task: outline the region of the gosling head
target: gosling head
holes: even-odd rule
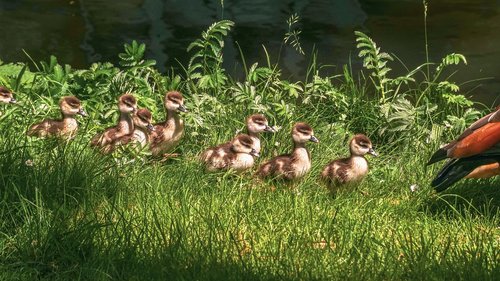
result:
[[[268,125],[268,122],[265,116],[261,114],[253,114],[248,117],[246,121],[247,128],[249,133],[253,133],[272,132],[276,132],[273,128]]]
[[[12,104],[17,102],[16,100],[13,96],[13,92],[6,88],[0,86],[0,102],[5,103],[12,103]]]
[[[83,108],[80,100],[74,96],[65,96],[67,97],[62,97],[59,102],[59,106],[64,116],[73,116],[77,114],[78,114],[85,117],[88,115],[87,114]]]
[[[141,128],[148,130],[150,132],[154,131],[154,127],[152,124],[152,115],[151,113],[148,109],[142,108],[138,110],[137,111],[133,119],[134,119],[134,125]]]
[[[239,153],[244,153],[249,154],[253,156],[258,157],[260,156],[257,151],[253,148],[253,140],[247,135],[241,134],[234,138],[231,145],[231,148],[234,152]]]
[[[351,139],[350,144],[350,150],[352,155],[359,156],[363,156],[367,154],[370,154],[374,156],[378,156],[378,155],[373,148],[371,140],[366,136],[362,134],[357,134]]]
[[[319,141],[314,135],[313,129],[307,124],[303,122],[298,122],[293,126],[292,131],[292,137],[294,142],[296,143],[303,144],[309,141],[313,142],[318,143]]]
[[[184,105],[184,101],[183,97],[181,93],[176,91],[171,91],[165,94],[164,104],[167,110],[176,112],[178,111],[182,112],[186,112],[188,111],[186,107]]]
[[[120,96],[118,100],[119,111],[123,113],[132,113],[136,111],[137,109],[137,101],[135,97],[131,94],[124,94]]]

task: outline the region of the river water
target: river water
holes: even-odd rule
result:
[[[425,61],[423,5],[421,0],[233,0],[45,0],[0,0],[0,22],[2,39],[0,43],[0,59],[6,62],[28,61],[23,49],[36,60],[45,60],[52,54],[56,55],[61,63],[66,63],[76,67],[84,67],[95,61],[117,61],[117,54],[122,51],[123,43],[136,39],[148,45],[147,57],[157,60],[159,68],[163,71],[172,67],[179,70],[179,62],[185,64],[190,57],[185,48],[194,40],[212,23],[223,18],[232,20],[237,24],[230,35],[224,52],[225,68],[232,74],[238,76],[242,74],[241,61],[237,45],[241,47],[248,65],[254,62],[265,63],[265,54],[261,45],[266,46],[272,59],[277,60],[287,27],[286,19],[295,12],[301,17],[298,26],[302,31],[301,42],[307,56],[302,56],[290,47],[282,49],[279,62],[286,78],[303,80],[312,49],[317,48],[319,64],[334,65],[326,70],[332,73],[338,73],[343,65],[351,60],[354,68],[358,69],[360,64],[355,47],[354,30],[360,30],[369,34],[383,50],[397,55],[408,68],[413,68]],[[463,92],[488,105],[500,103],[500,0],[429,0],[428,31],[430,59],[438,62],[446,53],[463,53],[468,59],[468,66],[459,68],[453,79],[463,85]],[[396,62],[391,65],[398,73],[404,68]]]

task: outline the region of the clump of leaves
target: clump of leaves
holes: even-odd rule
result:
[[[382,100],[385,100],[388,89],[388,84],[390,80],[387,76],[388,72],[392,69],[387,66],[388,61],[393,61],[393,58],[387,53],[379,51],[381,50],[372,39],[365,34],[359,31],[355,31],[356,41],[358,42],[357,47],[360,51],[359,52],[359,57],[363,58],[363,66],[367,69],[372,71],[370,78],[375,86]]]
[[[187,72],[188,80],[196,82],[197,88],[204,89],[212,88],[217,89],[226,84],[227,78],[221,66],[223,62],[223,57],[224,39],[234,25],[234,22],[227,20],[222,20],[211,25],[207,30],[203,32],[201,37],[190,44],[187,49],[188,52],[194,51],[188,65]],[[191,90],[195,90],[193,86]]]
[[[146,45],[143,43],[139,44],[137,41],[133,40],[131,44],[124,43],[124,52],[117,54],[120,60],[119,65],[125,68],[144,68],[153,66],[157,65],[155,60],[143,60],[146,48]]]
[[[406,135],[416,137],[420,140],[425,139],[431,133],[434,123],[440,123],[444,126],[450,126],[450,122],[454,123],[453,127],[464,127],[459,124],[460,117],[466,109],[470,108],[474,103],[459,93],[460,89],[458,85],[450,81],[451,76],[441,79],[444,70],[449,66],[467,62],[463,55],[453,53],[445,56],[432,73],[429,68],[433,63],[427,62],[417,67],[405,75],[394,78],[388,76],[391,70],[387,63],[393,61],[393,57],[387,53],[381,51],[374,41],[363,32],[355,31],[359,55],[363,60],[364,67],[371,72],[370,78],[379,96],[380,117],[385,121],[379,128],[379,134],[391,139],[406,139],[398,137]],[[405,92],[400,86],[415,83],[415,87],[407,86]],[[417,83],[416,74],[421,74],[423,79]],[[427,72],[422,71],[423,67],[427,67]],[[449,118],[454,115],[457,119]],[[472,110],[470,114],[475,115]],[[444,124],[445,119],[448,123]]]

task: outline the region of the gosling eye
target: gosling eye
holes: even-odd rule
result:
[[[368,149],[369,148],[369,144],[365,142],[362,142],[358,143],[359,146],[363,148]]]

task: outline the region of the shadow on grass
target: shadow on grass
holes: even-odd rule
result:
[[[57,222],[52,222],[52,226],[42,240],[27,241],[23,244],[17,244],[15,254],[0,262],[0,278],[7,276],[15,276],[17,280],[70,280],[74,279],[83,280],[278,280],[292,280],[287,276],[277,276],[272,274],[264,268],[260,270],[252,267],[241,261],[231,260],[229,255],[215,249],[211,251],[204,251],[196,247],[191,248],[182,238],[169,240],[167,245],[158,244],[152,249],[144,247],[152,247],[143,241],[132,241],[127,233],[112,233],[115,237],[106,241],[102,241],[102,232],[115,231],[115,224],[102,224],[83,220],[74,225],[69,217],[59,217]]]
[[[428,211],[432,214],[442,214],[453,215],[458,214],[463,215],[467,213],[478,216],[494,217],[500,215],[500,180],[498,179],[474,180],[469,180],[465,179],[450,188],[427,199],[425,206]]]
[[[0,145],[0,194],[2,194],[1,203],[20,206],[30,202],[36,204],[43,202],[43,206],[37,206],[53,210],[57,210],[63,207],[76,207],[95,194],[105,194],[112,197],[117,189],[119,175],[115,171],[113,162],[99,155],[94,151],[85,148],[85,144],[76,141],[66,144],[51,139],[31,141],[21,135],[13,138],[6,137]]]

